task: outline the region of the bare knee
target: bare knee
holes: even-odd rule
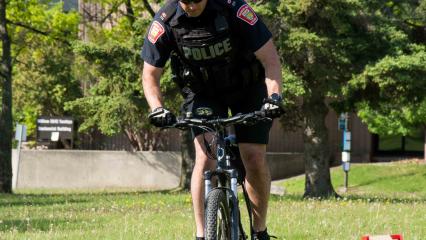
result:
[[[196,154],[196,156],[194,168],[194,172],[201,172],[201,173],[209,169],[211,169],[211,165],[213,165],[209,162],[213,161],[209,159],[206,155],[200,154]]]
[[[211,154],[207,153],[207,151],[204,145],[204,137],[209,138],[210,138],[210,136],[206,134],[208,136],[198,136],[194,139],[195,151],[195,159],[194,172],[197,172],[202,173],[205,171],[214,167],[214,160],[209,157]]]
[[[258,171],[262,172],[267,168],[266,159],[266,146],[261,144],[240,144],[240,148],[241,156],[243,160],[245,168],[247,172],[258,172]]]

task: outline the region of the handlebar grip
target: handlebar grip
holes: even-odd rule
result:
[[[206,120],[200,119],[190,119],[189,123],[203,124],[205,121]]]
[[[203,119],[178,119],[176,123],[169,127],[172,127],[180,129],[185,129],[191,127],[193,125],[201,125],[205,124],[205,120]]]

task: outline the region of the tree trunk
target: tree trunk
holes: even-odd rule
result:
[[[129,20],[131,25],[132,31],[133,29],[133,25],[135,21],[135,17],[133,7],[131,1],[132,0],[128,0],[125,2],[126,10],[126,16]]]
[[[142,0],[142,1],[144,5],[144,6],[151,16],[152,17],[156,16],[155,15],[155,12],[153,10],[151,6],[147,0]]]
[[[325,119],[328,112],[328,108],[324,102],[324,97],[320,96],[312,96],[304,99],[303,110],[305,114],[304,131],[304,148],[305,170],[306,177],[305,182],[305,190],[304,197],[309,198],[338,196],[337,195],[331,183],[329,166],[330,162],[330,158],[328,136],[328,132],[325,123]]]
[[[137,133],[129,129],[124,129],[124,132],[130,143],[134,152],[142,150],[140,138]]]
[[[0,76],[2,91],[2,106],[0,114],[0,192],[11,193],[12,191],[12,166],[11,162],[12,156],[11,157],[13,127],[12,120],[12,78],[11,71],[12,73],[11,59],[11,45],[9,36],[7,31],[6,14],[6,0],[0,0],[0,36],[2,43],[2,53],[0,67]]]
[[[191,131],[188,130],[183,132],[182,137],[181,151],[182,157],[182,164],[181,173],[180,184],[180,188],[188,190],[190,189],[190,185],[192,172],[195,159],[195,150]]]

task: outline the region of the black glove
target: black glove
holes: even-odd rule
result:
[[[264,105],[262,106],[261,111],[264,111],[265,115],[265,117],[273,118],[277,118],[281,116],[284,112],[283,106],[282,104],[282,100],[281,96],[276,93],[274,93],[269,97],[263,100]]]
[[[172,124],[176,123],[176,119],[175,115],[168,110],[162,107],[159,107],[155,109],[148,115],[148,119],[150,120],[150,123],[157,127],[164,127],[174,125]]]

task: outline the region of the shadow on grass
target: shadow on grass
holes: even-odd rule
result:
[[[347,200],[371,202],[376,202],[391,203],[396,204],[401,203],[405,204],[418,203],[426,203],[426,198],[422,197],[412,198],[396,197],[378,196],[362,196],[354,194],[353,195],[349,195],[345,197]]]
[[[284,196],[280,196],[272,195],[270,198],[271,201],[300,201],[298,202],[308,201],[356,201],[368,203],[380,203],[397,204],[401,203],[406,204],[418,203],[425,204],[426,202],[426,197],[409,198],[399,197],[378,196],[374,196],[350,194],[346,195],[342,198],[325,198],[305,199],[302,195],[296,194],[287,194]]]
[[[77,203],[84,203],[90,200],[84,199],[77,199],[69,198],[63,195],[62,196],[42,195],[31,195],[25,194],[23,195],[20,194],[16,195],[0,195],[0,208],[5,207],[28,206],[44,206],[57,205]]]
[[[0,208],[4,207],[27,206],[47,206],[51,205],[72,204],[86,203],[100,200],[99,197],[120,196],[137,196],[149,194],[159,194],[157,195],[168,194],[172,195],[181,194],[188,194],[188,191],[182,190],[174,190],[152,191],[121,191],[87,192],[83,192],[43,193],[28,193],[6,194],[0,194]]]
[[[132,189],[122,188],[124,189],[116,188],[109,189],[105,189],[101,190],[93,189],[95,190],[89,189],[63,190],[57,189],[59,190],[28,190],[20,191],[14,194],[3,194],[3,196],[16,196],[39,197],[53,197],[58,196],[56,197],[71,196],[85,196],[92,197],[90,196],[119,195],[129,195],[152,194],[158,194],[181,193],[187,193],[187,190],[183,190],[179,188],[167,190],[144,190]],[[0,193],[0,198],[2,195]]]
[[[41,231],[46,232],[59,225],[60,225],[62,229],[64,225],[73,223],[73,221],[66,220],[62,219],[14,219],[10,220],[2,220],[2,223],[0,225],[0,233],[2,232],[13,231],[23,232],[32,231]]]

